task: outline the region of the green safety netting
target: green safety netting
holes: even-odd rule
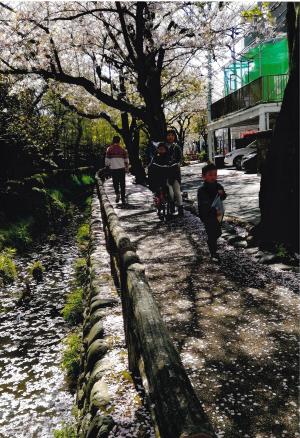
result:
[[[279,81],[282,88],[282,78],[279,76],[288,74],[288,45],[287,38],[283,38],[260,44],[244,53],[240,59],[226,67],[224,70],[225,96],[247,84],[261,77],[268,77],[268,80],[263,81],[263,94],[272,94],[272,89],[278,87]],[[268,90],[264,89],[268,86]]]

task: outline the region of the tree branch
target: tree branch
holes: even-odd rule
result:
[[[74,15],[69,16],[65,17],[61,16],[62,17],[55,17],[48,20],[50,21],[70,21],[81,17],[86,15],[95,13],[96,12],[117,12],[117,10],[112,8],[96,8],[94,9],[93,9],[81,12]]]
[[[7,5],[1,2],[0,1],[0,6],[1,6],[6,9],[10,11],[11,12],[15,12],[14,9]]]
[[[118,11],[120,21],[124,39],[126,47],[128,51],[129,56],[135,65],[136,59],[130,40],[129,36],[128,31],[125,20],[122,6],[121,6],[120,2],[116,2],[116,6]]]
[[[64,83],[81,86],[92,95],[105,104],[121,111],[128,112],[134,116],[143,120],[145,119],[145,112],[144,108],[139,108],[129,103],[119,99],[115,99],[111,96],[103,92],[95,86],[93,82],[86,78],[81,76],[78,78],[62,72],[50,71],[43,69],[38,69],[34,67],[30,70],[22,68],[16,68],[12,66],[6,61],[0,58],[0,60],[10,69],[0,70],[0,74],[7,75],[28,75],[32,74],[40,76],[46,79],[52,79]]]
[[[71,104],[67,99],[56,95],[57,97],[63,105],[74,112],[75,112],[81,117],[86,118],[91,120],[102,119],[106,120],[110,125],[113,129],[121,135],[123,135],[123,131],[117,124],[113,122],[111,118],[107,113],[103,112],[96,114],[87,113],[78,109],[75,105]]]

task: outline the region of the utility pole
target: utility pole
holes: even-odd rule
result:
[[[207,107],[207,120],[208,126],[211,123],[212,119],[211,109],[212,101],[212,53],[211,42],[209,42],[209,45],[207,55],[207,60],[208,80],[208,84]],[[209,129],[209,127],[208,128],[207,142],[208,144],[208,151],[209,161],[213,162],[214,160],[214,132]],[[209,14],[207,15],[210,15],[211,9],[211,2],[208,2],[208,8]]]
[[[211,123],[212,119],[211,115],[212,95],[212,52],[210,47],[208,50],[207,58],[208,74],[208,85],[207,106],[207,117],[208,125]],[[208,129],[208,151],[209,159],[212,163],[214,160],[214,136],[213,131],[212,131]]]

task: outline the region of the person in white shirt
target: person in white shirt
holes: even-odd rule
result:
[[[118,204],[120,200],[120,194],[121,196],[122,206],[126,206],[126,180],[125,175],[128,170],[129,164],[128,156],[127,152],[120,144],[121,140],[119,136],[114,136],[112,144],[107,148],[105,160],[105,166],[110,169],[113,181],[113,184],[116,196],[116,203]]]

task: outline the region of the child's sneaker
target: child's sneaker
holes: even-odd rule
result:
[[[120,200],[120,196],[118,193],[116,196],[115,202],[118,204]]]
[[[211,261],[215,263],[218,263],[219,261],[219,257],[218,253],[215,253],[211,254]]]

